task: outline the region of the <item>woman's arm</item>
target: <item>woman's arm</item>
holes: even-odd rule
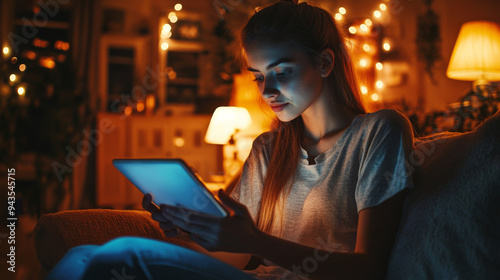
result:
[[[329,251],[324,248],[314,248],[287,241],[264,233],[256,228],[245,206],[234,200],[224,193],[219,191],[219,197],[231,214],[224,218],[209,217],[194,213],[186,216],[184,210],[168,206],[163,207],[162,214],[178,226],[193,233],[192,239],[209,251],[223,251],[244,253],[259,256],[291,271],[299,276],[315,279],[383,279],[387,265],[388,260],[399,223],[405,192],[403,191],[377,206],[360,211],[356,247],[354,253],[338,253]]]
[[[404,191],[375,207],[364,209],[359,214],[359,218],[357,238],[355,253],[338,253],[329,251],[319,247],[313,248],[284,240],[261,232],[257,240],[254,250],[249,253],[263,257],[278,265],[288,269],[299,276],[312,279],[384,279],[387,264],[398,226],[403,202],[405,195]]]

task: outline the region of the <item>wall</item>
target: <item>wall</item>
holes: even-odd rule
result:
[[[442,59],[435,69],[435,77],[438,84],[433,84],[423,70],[423,65],[418,62],[415,42],[416,32],[417,16],[426,10],[421,0],[393,0],[389,1],[379,0],[360,0],[354,1],[340,0],[322,4],[336,12],[341,5],[347,9],[347,17],[351,18],[364,17],[370,17],[379,4],[383,2],[387,4],[391,13],[389,24],[384,27],[384,34],[394,40],[393,48],[398,48],[398,58],[406,62],[409,67],[407,79],[403,85],[391,88],[385,88],[382,94],[385,100],[396,100],[403,98],[414,106],[421,102],[424,111],[444,110],[447,104],[457,101],[472,84],[468,82],[458,81],[447,78],[445,73],[461,24],[473,20],[488,20],[500,22],[500,1],[494,0],[469,1],[465,0],[435,0],[432,7],[435,12],[440,16],[441,48]]]

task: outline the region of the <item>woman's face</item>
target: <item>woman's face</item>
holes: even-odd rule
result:
[[[279,120],[286,122],[291,121],[308,110],[321,94],[324,79],[321,75],[321,67],[311,61],[309,57],[290,42],[274,40],[256,40],[245,47],[248,70],[253,73],[260,92],[264,100],[275,113]]]

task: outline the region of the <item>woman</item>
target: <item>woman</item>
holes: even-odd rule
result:
[[[229,256],[243,268],[251,255],[263,259],[263,263],[255,269],[245,273],[260,279],[295,279],[302,278],[325,279],[383,279],[399,220],[405,191],[412,186],[411,179],[405,172],[406,157],[411,150],[413,138],[409,123],[405,117],[393,110],[383,110],[373,113],[366,113],[360,101],[352,67],[342,36],[330,14],[324,10],[307,4],[282,1],[256,12],[242,31],[242,42],[248,70],[253,73],[263,99],[275,113],[277,118],[276,128],[259,136],[254,142],[252,150],[244,165],[242,176],[231,197],[220,190],[219,198],[230,214],[223,219],[191,213],[187,219],[182,209],[161,205],[161,210],[152,205],[150,194],[144,197],[144,206],[160,224],[167,236],[176,236],[181,230],[191,232],[191,239],[209,251],[222,251],[238,254]],[[113,251],[127,257],[128,267],[141,267],[134,272],[148,279],[157,279],[155,274],[168,276],[168,271],[149,266],[166,260],[159,256],[154,262],[142,252],[131,254],[129,248]],[[114,266],[102,266],[107,257],[97,257],[92,253],[91,264],[86,273],[89,280],[117,265],[117,261],[112,262]],[[161,246],[156,241],[150,245],[149,254]],[[233,271],[229,278],[243,279],[243,275]],[[134,242],[129,238],[120,245]],[[137,246],[147,246],[138,241]]]

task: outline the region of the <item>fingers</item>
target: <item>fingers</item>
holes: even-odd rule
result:
[[[246,206],[245,206],[232,198],[221,189],[218,192],[218,196],[222,203],[236,214],[241,216],[246,214],[247,210]]]
[[[147,211],[153,213],[159,213],[160,211],[159,207],[155,205],[152,201],[153,201],[153,197],[151,193],[148,193],[144,195],[142,202],[142,207]]]

